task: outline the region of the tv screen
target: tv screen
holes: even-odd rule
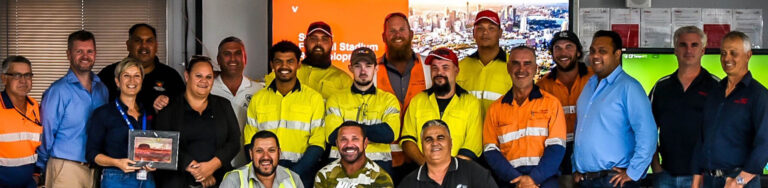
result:
[[[389,13],[400,12],[408,15],[411,28],[414,33],[412,48],[424,59],[433,48],[446,47],[456,50],[460,59],[475,52],[476,48],[472,34],[474,19],[478,11],[491,10],[499,14],[503,34],[499,44],[506,50],[524,44],[537,48],[538,62],[547,71],[553,64],[547,50],[546,46],[554,33],[569,28],[571,0],[509,1],[487,0],[463,1],[428,0],[369,0],[365,1],[347,0],[328,1],[324,0],[303,0],[301,1],[271,1],[271,44],[284,40],[295,42],[304,50],[303,41],[306,36],[306,30],[309,24],[316,21],[324,21],[331,26],[334,43],[331,56],[334,65],[346,71],[351,52],[357,47],[365,46],[374,50],[379,57],[385,53],[386,49],[382,36],[385,18]]]

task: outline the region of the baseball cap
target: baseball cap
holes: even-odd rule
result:
[[[355,49],[352,53],[350,61],[350,64],[355,64],[361,61],[365,61],[369,63],[375,64],[377,62],[375,52],[369,48],[365,47],[360,47],[356,49]]]
[[[490,10],[486,10],[479,12],[476,16],[474,24],[476,25],[477,24],[482,20],[487,20],[493,23],[498,26],[500,26],[500,19],[497,13]]]
[[[308,27],[306,35],[308,36],[312,34],[313,32],[320,31],[332,37],[334,35],[332,35],[330,26],[327,23],[320,21],[312,23]]]
[[[576,34],[568,30],[566,30],[555,33],[550,43],[549,48],[550,52],[552,52],[555,43],[560,40],[567,40],[572,42],[576,45],[578,52],[582,52],[582,45]]]
[[[431,65],[432,61],[436,59],[446,60],[449,61],[453,62],[454,65],[458,66],[458,58],[456,54],[450,49],[446,48],[442,47],[444,48],[439,48],[434,50],[430,52],[425,61],[426,66],[427,65]]]

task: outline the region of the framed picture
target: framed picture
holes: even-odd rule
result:
[[[137,162],[134,166],[144,166],[148,164],[153,168],[171,170],[176,170],[178,161],[178,150],[180,133],[175,131],[160,131],[148,130],[144,131],[138,130],[131,130],[129,133],[129,139],[128,158]]]

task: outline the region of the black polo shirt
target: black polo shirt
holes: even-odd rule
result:
[[[698,151],[694,158],[698,172],[717,169],[728,170],[739,168],[746,172],[754,174],[761,174],[768,160],[768,90],[760,83],[754,79],[749,71],[736,86],[729,96],[725,96],[728,80],[726,76],[706,99],[703,115],[703,133],[699,144]]]
[[[649,96],[655,121],[659,129],[659,135],[660,145],[657,150],[661,155],[663,160],[661,164],[663,169],[671,174],[676,176],[693,174],[690,161],[693,154],[695,145],[700,138],[701,132],[704,101],[711,90],[717,86],[719,79],[702,67],[698,75],[692,82],[686,91],[683,90],[683,86],[678,77],[677,71],[667,76],[663,77],[656,83]]]
[[[152,108],[154,101],[159,95],[174,96],[182,94],[185,90],[185,84],[180,75],[177,71],[169,66],[159,62],[156,56],[154,63],[155,67],[152,72],[144,75],[141,89],[137,97],[137,102],[143,106]],[[115,77],[114,73],[118,63],[120,62],[116,62],[103,68],[98,74],[103,83],[107,86],[109,93],[109,101],[113,101],[120,93],[115,82]],[[154,110],[148,110],[148,112],[154,114]]]
[[[494,188],[498,187],[488,170],[473,162],[453,157],[441,185],[437,183],[429,177],[427,164],[421,165],[420,168],[412,172],[406,176],[398,187],[435,187],[458,188]]]

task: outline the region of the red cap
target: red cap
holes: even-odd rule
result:
[[[306,35],[308,36],[312,34],[313,32],[317,31],[321,31],[326,34],[332,37],[331,29],[329,25],[327,23],[320,21],[312,23],[308,27]]]
[[[476,16],[474,24],[476,25],[477,24],[482,20],[487,20],[497,25],[498,26],[500,26],[500,19],[497,13],[493,11],[489,10],[485,10],[480,12],[476,15]]]
[[[432,61],[436,59],[444,60],[453,62],[454,65],[458,66],[459,61],[457,55],[450,49],[446,48],[442,47],[444,48],[439,48],[430,52],[428,56],[426,57],[425,64],[427,65],[431,65]]]

